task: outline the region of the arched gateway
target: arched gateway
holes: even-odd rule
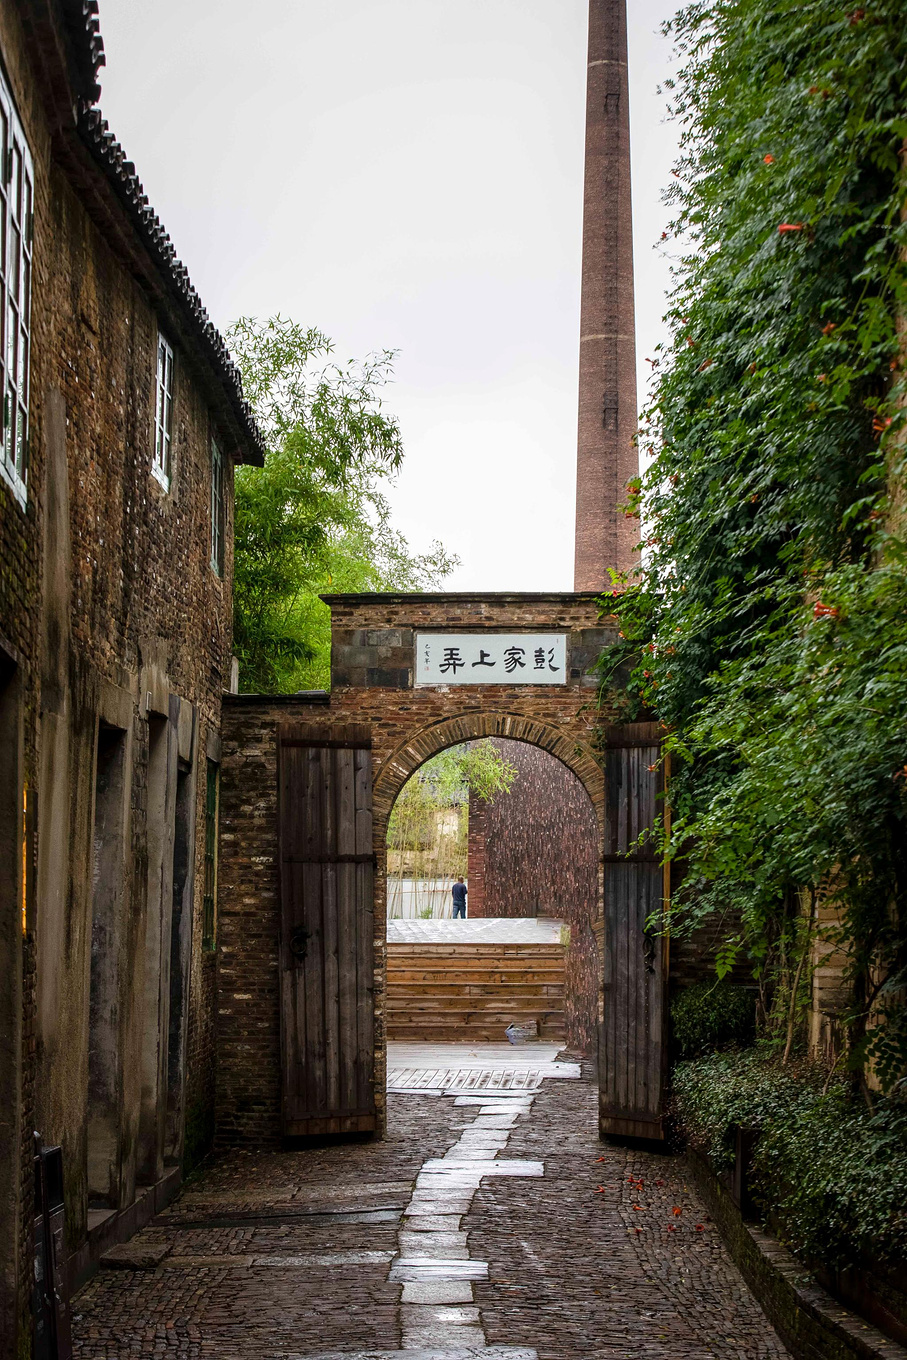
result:
[[[454,744],[492,735],[530,743],[554,755],[578,777],[593,803],[599,826],[599,885],[595,929],[599,958],[598,1022],[602,1133],[660,1138],[667,950],[661,938],[646,935],[645,923],[663,900],[662,869],[648,852],[625,853],[657,814],[660,772],[657,735],[652,724],[618,725],[599,708],[591,665],[616,638],[616,622],[600,618],[594,594],[336,595],[324,597],[332,610],[332,692],[282,696],[232,695],[225,705],[220,783],[218,1137],[224,1142],[273,1142],[283,1135],[383,1131],[385,1054],[386,830],[393,803],[408,778],[429,758]]]

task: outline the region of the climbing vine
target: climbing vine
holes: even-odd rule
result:
[[[719,0],[687,6],[670,25],[683,65],[672,91],[673,113],[682,126],[681,154],[669,194],[677,211],[664,248],[678,251],[670,310],[671,342],[655,356],[657,383],[639,434],[648,470],[630,486],[627,511],[643,524],[643,568],[607,602],[619,615],[624,643],[602,663],[603,682],[632,657],[631,703],[665,721],[672,758],[672,830],[664,853],[685,855],[685,885],[674,907],[673,929],[689,929],[716,913],[725,922],[719,972],[746,958],[762,982],[762,1025],[789,1041],[809,980],[802,966],[825,907],[837,908],[836,944],[848,957],[850,1062],[894,1086],[907,1068],[904,990],[907,979],[907,547],[904,536],[904,372],[907,37],[902,0],[881,0],[850,10],[828,0]]]

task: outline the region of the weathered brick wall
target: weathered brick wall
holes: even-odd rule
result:
[[[569,765],[587,785],[597,809],[603,806],[603,777],[593,753],[596,725],[608,716],[596,708],[594,679],[587,674],[592,661],[616,636],[615,620],[601,618],[593,595],[325,596],[332,608],[332,712],[372,723],[381,764],[376,786],[376,806],[385,817],[404,782],[418,765],[446,746],[485,735],[513,736],[507,725],[522,728],[516,735],[550,750],[559,744]],[[561,686],[482,685],[413,687],[414,639],[417,629],[472,632],[566,631],[568,682]]]
[[[56,915],[37,922],[38,985],[55,975],[53,1005],[39,1006],[39,1066],[45,1077],[36,1118],[46,1138],[65,1143],[74,1206],[85,1196],[77,1190],[84,1143],[86,1034],[85,947],[91,919],[90,845],[94,734],[104,682],[114,687],[125,705],[132,734],[133,792],[131,813],[132,911],[124,915],[128,934],[124,958],[122,1060],[124,1073],[134,1072],[141,1025],[142,941],[146,888],[148,709],[170,716],[170,697],[177,696],[194,710],[195,836],[194,950],[189,993],[189,1077],[186,1096],[196,1100],[212,1058],[212,1026],[201,984],[201,898],[203,886],[205,761],[207,735],[219,728],[221,691],[228,683],[231,644],[230,561],[221,580],[210,567],[210,437],[209,407],[194,382],[172,322],[157,313],[107,247],[61,173],[50,170],[47,222],[36,226],[36,254],[54,253],[56,269],[35,292],[35,314],[43,317],[44,334],[35,336],[31,483],[39,485],[45,472],[39,452],[45,447],[44,413],[55,400],[65,409],[65,456],[53,470],[68,479],[69,542],[56,548],[45,543],[46,560],[65,551],[69,580],[68,636],[60,639],[69,669],[44,711],[54,713],[72,790],[71,827],[47,872],[66,873],[73,890]],[[171,490],[165,491],[150,472],[158,320],[175,340],[177,362]],[[54,958],[66,934],[81,941],[62,968]],[[60,812],[43,822],[56,835]],[[227,468],[227,501],[232,504],[232,469]],[[135,1117],[127,1108],[125,1137]],[[74,1207],[73,1242],[80,1232]],[[126,1107],[136,1093],[127,1086]]]
[[[276,725],[295,717],[330,725],[345,722],[369,723],[373,742],[376,879],[376,995],[379,1064],[383,1065],[384,957],[386,930],[386,825],[393,803],[408,778],[426,760],[449,746],[486,736],[516,739],[555,754],[583,784],[588,803],[600,825],[604,807],[604,777],[594,752],[596,722],[601,720],[586,673],[595,653],[614,636],[613,621],[600,622],[594,598],[580,596],[451,596],[330,597],[333,617],[333,688],[329,702],[238,695],[225,704],[223,722],[222,842],[219,890],[220,946],[218,1010],[218,1138],[225,1142],[268,1143],[279,1138],[279,1025],[277,1004]],[[493,685],[412,687],[415,629],[440,628],[461,631],[567,631],[569,683],[562,686]],[[601,865],[596,863],[596,916],[601,888]]]
[[[496,914],[486,910],[485,877],[486,867],[486,850],[487,846],[484,813],[486,804],[470,790],[468,812],[467,857],[468,914],[473,917],[483,917]]]
[[[495,744],[518,771],[511,791],[497,795],[490,804],[471,794],[469,810],[469,914],[474,916],[507,917],[551,916],[565,920],[570,926],[566,965],[566,1040],[569,1047],[588,1053],[594,1052],[596,1007],[598,990],[597,955],[593,927],[596,912],[599,854],[597,818],[585,788],[569,769],[546,752],[522,743],[497,739]],[[474,845],[484,864],[478,904],[473,895],[473,863]]]
[[[216,1138],[219,1143],[247,1142],[260,1146],[274,1145],[280,1137],[279,961],[278,956],[280,924],[278,867],[277,776],[277,725],[304,713],[303,706],[267,702],[252,705],[239,696],[225,704],[223,713],[217,917],[218,923]]]
[[[280,1141],[281,1113],[279,975],[280,912],[278,870],[277,727],[286,721],[324,722],[326,730],[339,718],[322,698],[232,696],[224,704],[218,911],[217,1091],[216,1112],[217,1142],[271,1147]],[[375,971],[376,1102],[382,1127],[385,1107],[384,983],[386,934],[384,910],[375,913]],[[380,885],[376,900],[384,901],[383,857],[377,875]]]
[[[0,1271],[0,1354],[12,1353],[19,1335],[22,1339],[30,1332],[29,1295],[33,1266],[31,1258],[32,1134],[35,1127],[35,995],[34,882],[36,843],[32,829],[25,848],[29,894],[25,939],[21,931],[22,861],[4,863],[0,904],[0,961],[5,999],[1,1008],[3,1055],[0,1067],[0,1235],[5,1243]],[[37,788],[38,724],[41,702],[35,659],[40,635],[41,524],[43,492],[41,485],[22,511],[4,482],[0,481],[0,651],[2,655],[4,702],[14,709],[20,747],[9,804],[4,809],[4,821],[10,823],[26,789]],[[8,5],[0,8],[0,49],[27,128],[36,126],[40,107],[29,86],[21,34]],[[43,185],[35,203],[36,218],[46,214],[46,189]],[[46,271],[46,261],[35,260],[36,289]],[[7,824],[3,833],[16,832]]]
[[[90,190],[93,170],[87,163],[78,170],[79,192],[73,189],[74,166],[52,139],[30,47],[14,6],[0,6],[0,50],[35,163],[28,497],[23,509],[0,480],[0,632],[15,655],[22,700],[25,778],[40,835],[29,838],[30,901],[24,961],[23,1042],[20,1070],[22,1179],[20,1271],[27,1299],[31,1228],[31,1130],[64,1147],[69,1249],[85,1243],[89,956],[92,928],[92,818],[95,737],[99,716],[123,726],[129,735],[132,791],[118,968],[124,1199],[134,1194],[137,1051],[141,1040],[146,864],[147,699],[167,715],[176,695],[194,712],[195,810],[195,886],[186,1101],[210,1101],[213,1042],[211,963],[205,988],[200,948],[204,834],[204,765],[207,734],[219,728],[221,690],[228,684],[231,644],[232,465],[226,464],[227,559],[222,580],[210,568],[210,385],[189,357],[195,343],[162,295],[146,291],[120,248],[137,248],[128,227],[110,227],[118,209]],[[157,324],[161,323],[177,352],[172,488],[166,493],[151,474]]]
[[[672,994],[703,982],[714,982],[716,977],[715,964],[722,943],[734,926],[733,918],[713,916],[689,932],[683,927],[672,934],[669,951],[670,967],[670,985]],[[730,979],[735,985],[753,986],[752,969],[745,958],[738,961],[730,975]],[[683,886],[684,864],[674,860],[671,876],[671,892],[674,899],[679,900]]]

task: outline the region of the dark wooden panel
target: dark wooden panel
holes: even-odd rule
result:
[[[281,724],[278,730],[278,738],[282,747],[308,746],[320,749],[345,748],[352,749],[371,749],[371,728],[365,724],[351,724],[335,725],[329,728],[321,724],[296,722]]]
[[[298,1135],[375,1129],[373,993],[374,941],[371,753],[367,743],[368,729],[354,725],[319,731],[330,739],[318,741],[318,724],[287,724],[279,730],[281,937],[281,1048],[284,1134]]]
[[[604,889],[604,1015],[600,1038],[600,1123],[602,1133],[634,1137],[661,1138],[665,1087],[667,951],[664,942],[646,923],[662,918],[665,875],[651,843],[635,844],[641,835],[652,828],[662,809],[663,780],[658,725],[649,723],[611,729],[606,738],[606,819]]]

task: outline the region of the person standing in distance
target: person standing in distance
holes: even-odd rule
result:
[[[453,908],[453,919],[459,918],[466,919],[466,909],[467,887],[461,875],[452,886]]]

